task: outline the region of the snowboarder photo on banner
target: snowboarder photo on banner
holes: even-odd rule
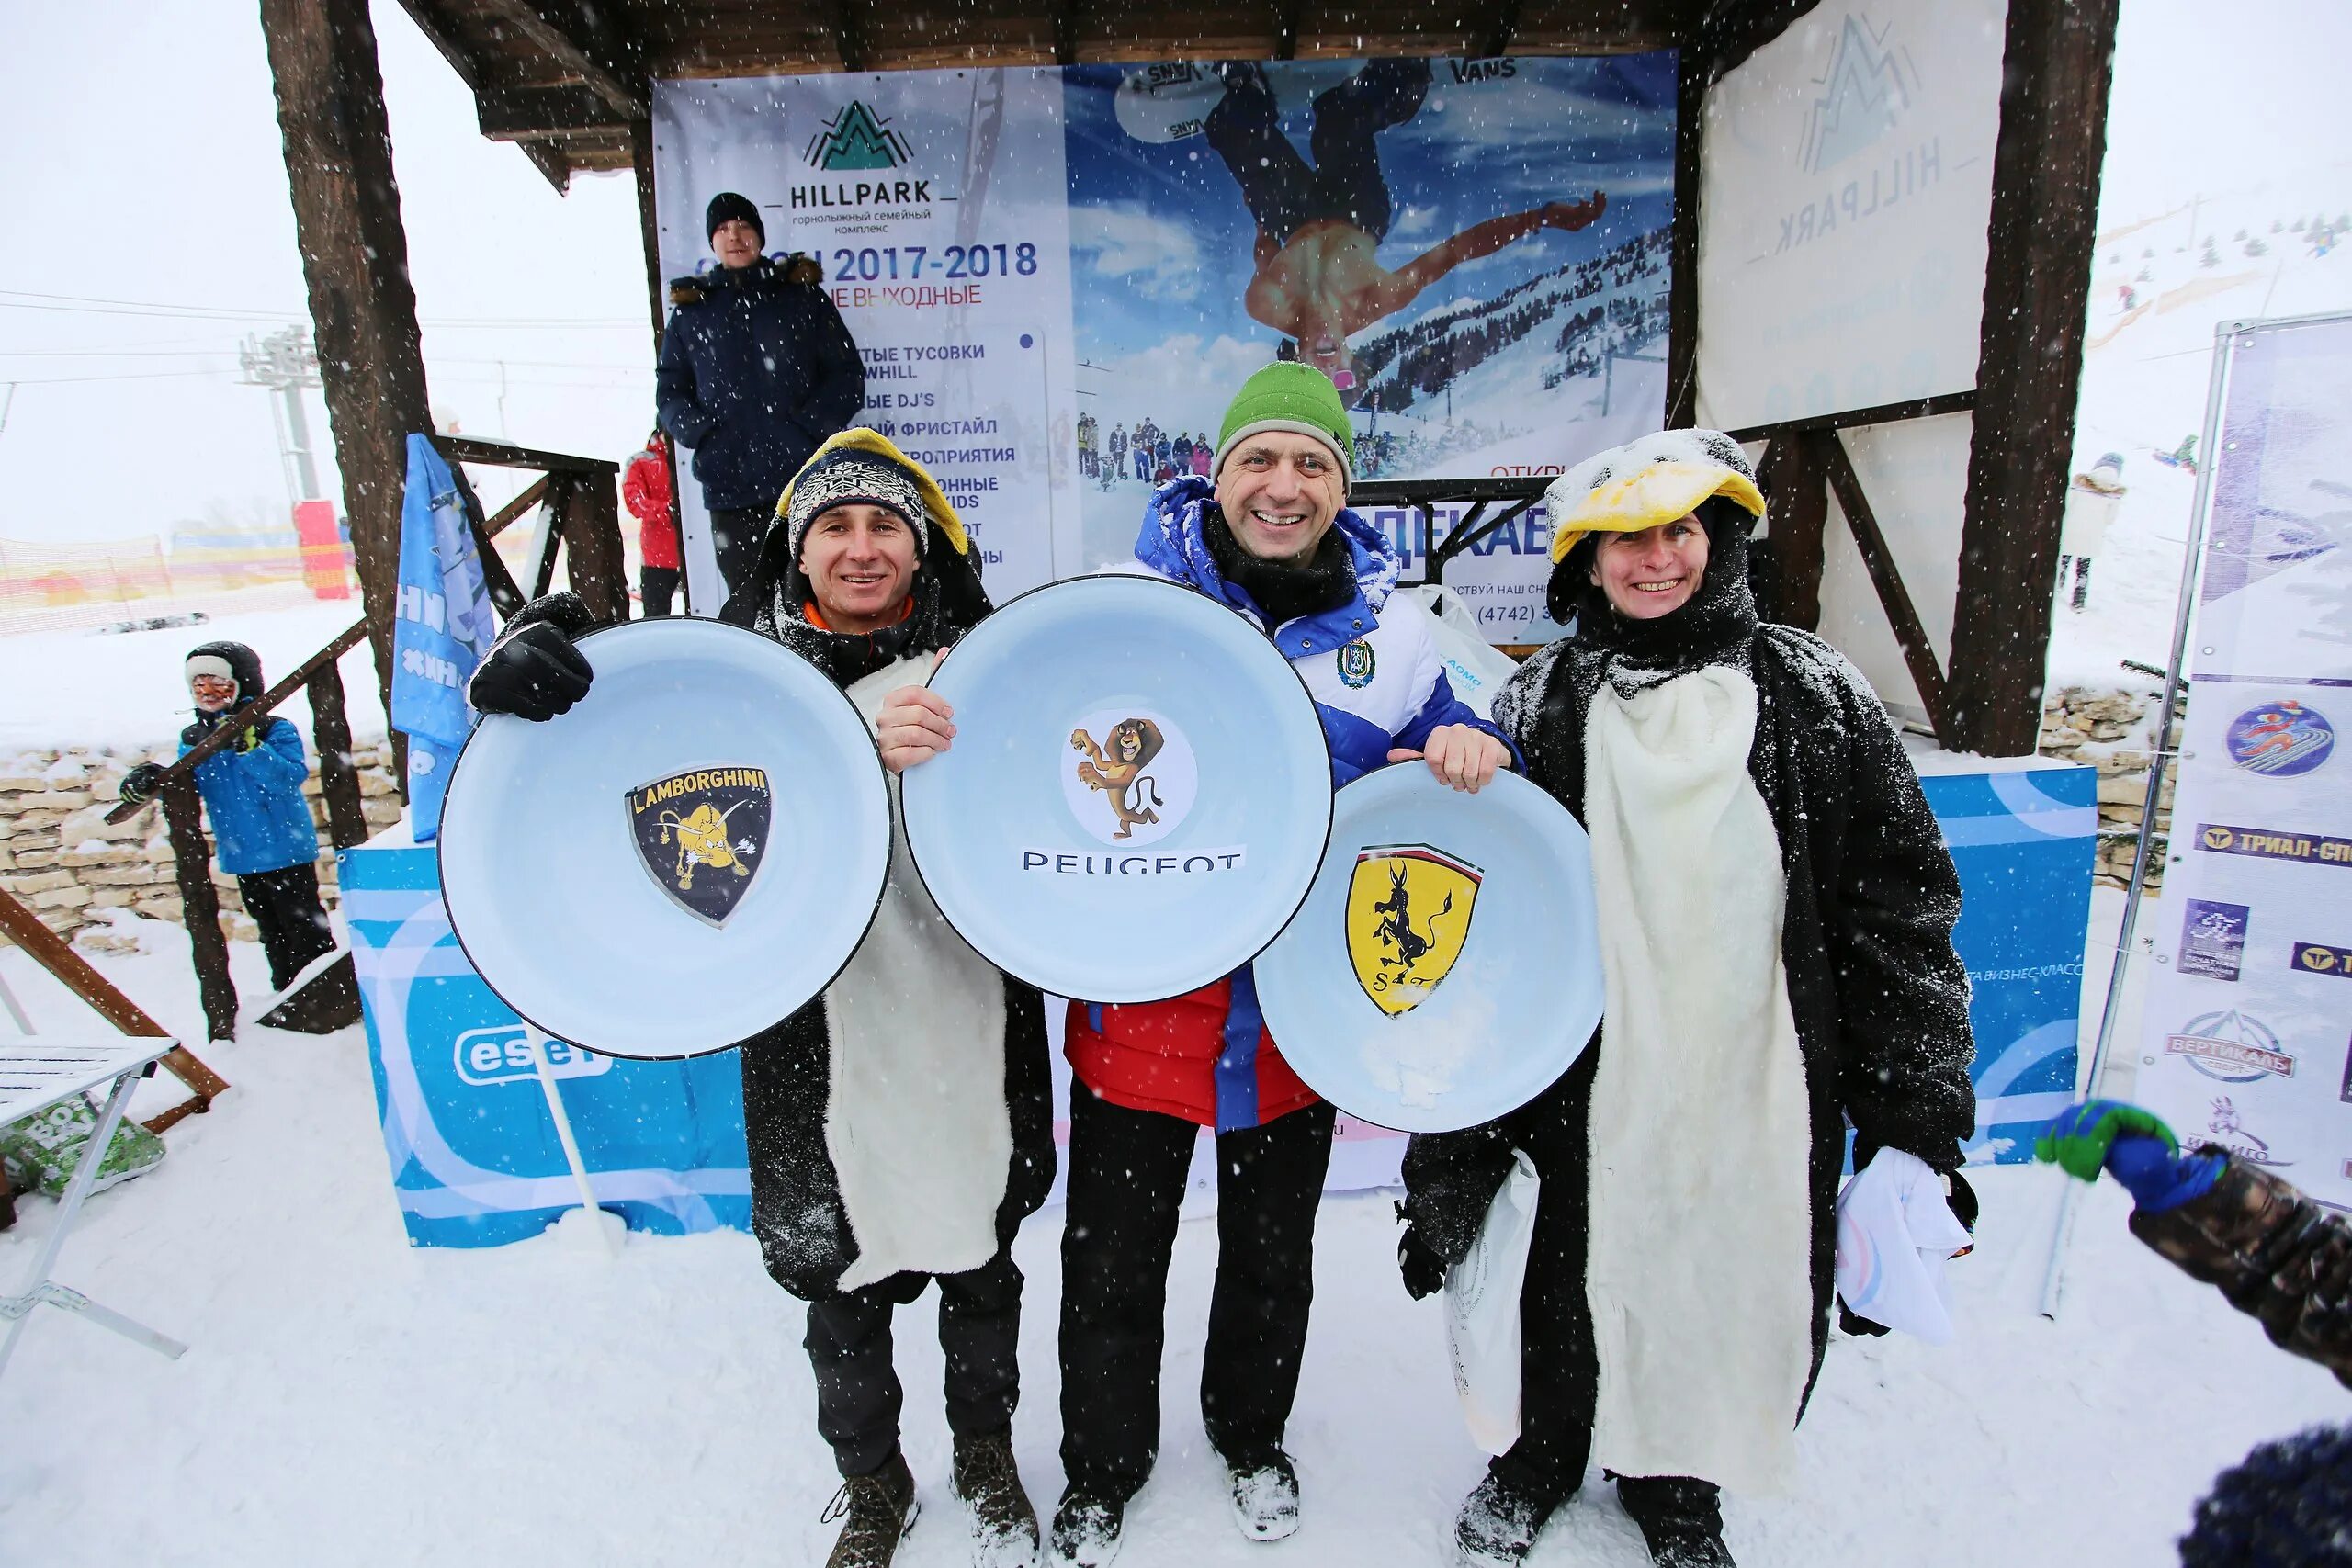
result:
[[[806,1346],[816,1378],[818,1423],[843,1481],[824,1518],[842,1523],[827,1568],[883,1568],[917,1515],[915,1479],[899,1448],[900,1384],[893,1366],[893,1312],[937,1283],[954,1493],[969,1509],[973,1563],[988,1568],[1030,1563],[1040,1532],[1011,1447],[1023,1276],[1008,1250],[1020,1222],[1042,1204],[1056,1173],[1043,998],[979,958],[940,916],[913,869],[901,832],[878,913],[859,952],[826,992],[740,1049],[754,1229],[771,1276],[808,1305]],[[787,485],[750,577],[721,615],[776,640],[826,671],[876,729],[882,760],[893,776],[945,748],[955,730],[948,708],[922,685],[939,654],[990,611],[968,533],[930,474],[875,431],[856,427],[826,440]],[[578,598],[560,593],[524,607],[474,679],[469,695],[479,708],[543,720],[565,711],[589,689],[591,669],[571,639],[590,627]]]
[[[739,592],[755,565],[780,492],[823,440],[849,424],[865,404],[865,370],[851,334],[825,289],[819,258],[796,253],[776,260],[763,254],[766,237],[758,208],[740,193],[723,192],[711,199],[706,214],[707,238],[718,265],[670,284],[671,315],[655,376],[659,423],[677,442],[692,449],[691,473],[700,482],[726,593]]]
[[[1277,1540],[1299,1528],[1299,1478],[1283,1443],[1299,1378],[1312,1298],[1313,1235],[1336,1113],[1300,1081],[1261,1024],[1250,966],[1227,977],[1171,1000],[1136,1005],[1070,1004],[1065,1033],[1072,1083],[1060,1334],[1065,1490],[1051,1524],[1052,1562],[1100,1568],[1117,1553],[1128,1503],[1150,1475],[1159,1450],[1167,1278],[1187,1172],[1203,1127],[1216,1135],[1218,1253],[1199,1390],[1204,1427],[1226,1469],[1238,1527],[1251,1540]],[[1399,559],[1386,537],[1346,505],[1354,447],[1348,415],[1328,377],[1306,365],[1270,364],[1249,378],[1226,410],[1208,479],[1187,474],[1161,487],[1148,502],[1131,568],[1185,584],[1251,619],[1289,660],[1317,703],[1330,751],[1333,787],[1390,762],[1420,760],[1453,788],[1475,791],[1517,760],[1498,733],[1454,696],[1434,646],[1430,613],[1396,588]],[[1372,672],[1360,682],[1342,678],[1346,649],[1359,650],[1348,667]]]
[[[1284,355],[1322,370],[1351,404],[1361,395],[1359,371],[1346,340],[1406,308],[1445,275],[1546,228],[1574,231],[1589,226],[1607,209],[1606,193],[1487,220],[1444,240],[1394,271],[1379,264],[1375,250],[1389,235],[1396,208],[1376,150],[1376,135],[1409,122],[1422,108],[1432,80],[1428,60],[1374,60],[1314,100],[1310,166],[1281,128],[1281,111],[1264,67],[1252,62],[1219,65],[1226,90],[1205,120],[1205,137],[1238,186],[1255,227],[1251,276],[1242,301],[1249,316],[1285,336]]]
[[[320,848],[316,825],[301,787],[311,772],[299,729],[283,717],[266,716],[246,720],[234,741],[197,766],[194,781],[209,819],[220,869],[237,880],[241,900],[257,930],[267,958],[273,990],[285,991],[307,965],[335,948],[332,927],[321,903],[316,861]],[[258,654],[242,642],[206,643],[187,654],[184,671],[197,715],[180,734],[179,755],[185,755],[263,695],[266,688]],[[165,769],[144,762],[128,772],[119,787],[119,799],[136,804],[153,798]]]
[[[1489,1203],[1523,1150],[1542,1179],[1521,1301],[1521,1433],[1458,1511],[1455,1541],[1465,1564],[1516,1564],[1598,1461],[1661,1566],[1723,1568],[1730,1562],[1718,1490],[1772,1491],[1792,1474],[1795,1427],[1818,1371],[1832,1305],[1838,1190],[1849,1124],[1857,1170],[1891,1150],[1947,1179],[1951,1209],[1973,1224],[1975,1200],[1956,1174],[1975,1120],[1967,977],[1951,941],[1961,901],[1958,876],[1891,719],[1853,665],[1810,633],[1759,622],[1747,580],[1747,532],[1766,508],[1745,454],[1721,433],[1678,429],[1593,456],[1552,483],[1544,502],[1555,523],[1548,609],[1575,631],[1535,654],[1498,694],[1493,713],[1536,782],[1574,812],[1590,836],[1606,995],[1603,1023],[1577,1065],[1532,1101],[1496,1123],[1411,1140],[1399,1260],[1410,1292],[1425,1296],[1472,1247]]]

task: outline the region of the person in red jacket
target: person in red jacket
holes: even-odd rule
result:
[[[629,458],[623,474],[623,495],[626,507],[640,525],[640,592],[644,617],[668,617],[680,577],[679,536],[668,457],[659,429],[650,434],[644,447]]]

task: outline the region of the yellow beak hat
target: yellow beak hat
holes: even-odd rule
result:
[[[1549,557],[1556,564],[1586,536],[1601,533],[1637,533],[1690,514],[1705,501],[1719,496],[1730,499],[1759,520],[1767,506],[1757,485],[1754,469],[1738,444],[1718,431],[1679,428],[1658,433],[1597,454],[1574,466],[1546,489],[1544,504],[1554,527]]]

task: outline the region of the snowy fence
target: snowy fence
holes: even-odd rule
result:
[[[2121,889],[2128,882],[2143,816],[2154,693],[2144,691],[2066,687],[2051,696],[2045,705],[2039,749],[2041,754],[2095,765],[2099,774],[2097,793],[2100,839],[2096,873],[2098,884]],[[2167,776],[2160,795],[2156,827],[2157,854],[2151,866],[2147,887],[2152,893],[2160,890],[2176,781]]]
[[[95,952],[130,951],[137,939],[115,929],[116,910],[180,923],[184,922],[172,849],[158,808],[151,805],[119,825],[104,821],[128,769],[142,761],[171,762],[178,749],[170,744],[151,749],[73,747],[25,752],[0,762],[0,886],[33,908],[49,927]],[[387,741],[359,741],[354,750],[365,815],[372,830],[399,819],[401,809]],[[325,843],[326,819],[314,758],[303,792],[322,834],[319,870],[323,902],[331,908],[337,903],[335,862]],[[236,882],[215,866],[212,877],[221,901],[223,931],[233,940],[255,940],[257,932],[243,908]]]

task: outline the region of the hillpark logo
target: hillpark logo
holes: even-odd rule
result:
[[[811,140],[804,158],[810,165],[827,171],[865,171],[896,168],[912,156],[904,140],[860,100],[852,100]]]

